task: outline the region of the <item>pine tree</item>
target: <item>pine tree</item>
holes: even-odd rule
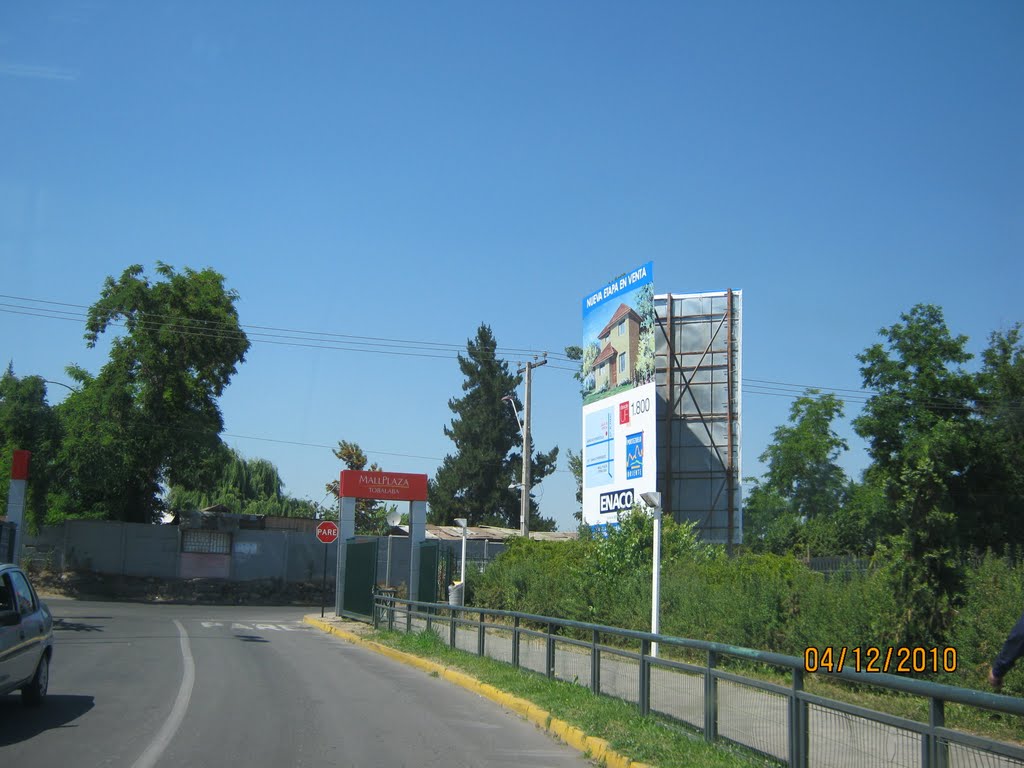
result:
[[[521,382],[521,376],[510,373],[507,362],[497,359],[496,352],[497,345],[490,327],[481,323],[475,338],[467,342],[467,354],[458,356],[459,367],[464,376],[463,397],[450,399],[448,405],[455,416],[444,432],[455,443],[455,454],[446,456],[429,486],[430,523],[451,525],[456,517],[466,518],[470,525],[487,524],[518,528],[520,516],[519,491],[511,486],[519,480],[522,466],[521,435],[514,411],[503,398],[511,397],[516,409],[522,408],[514,391]],[[558,452],[556,447],[547,453],[535,452],[531,469],[534,485],[554,470]],[[531,496],[530,530],[552,530],[554,520],[538,516],[536,503]]]

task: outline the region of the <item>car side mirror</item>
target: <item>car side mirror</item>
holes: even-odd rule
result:
[[[0,611],[0,626],[15,626],[21,623],[21,616],[19,612],[15,610],[9,610],[5,611]]]

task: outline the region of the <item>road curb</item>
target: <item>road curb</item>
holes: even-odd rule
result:
[[[311,616],[305,616],[303,621],[325,632],[341,638],[353,644],[362,646],[387,657],[437,675],[459,686],[485,697],[518,714],[568,745],[608,768],[651,768],[646,764],[634,761],[612,749],[606,740],[588,735],[578,728],[553,716],[530,701],[515,696],[480,681],[461,671],[366,639]]]

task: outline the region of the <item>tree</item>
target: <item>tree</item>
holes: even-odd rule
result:
[[[576,346],[567,346],[564,351],[567,357],[572,360],[580,361],[580,367],[574,374],[574,378],[580,382],[581,395],[586,396],[595,388],[595,377],[593,369],[594,363],[600,352],[599,343],[593,342],[584,347]]]
[[[0,499],[7,499],[14,450],[27,450],[31,452],[29,479],[27,487],[25,521],[31,529],[37,529],[45,520],[47,509],[46,498],[53,476],[53,458],[60,444],[60,428],[55,413],[46,400],[46,384],[40,376],[16,377],[11,363],[8,367],[0,380]]]
[[[580,505],[574,513],[574,519],[581,523],[583,522],[582,507],[583,497],[582,478],[583,474],[582,451],[578,453],[573,453],[571,449],[568,452],[568,458],[569,470],[573,474],[576,485],[576,492],[575,497],[578,505]]]
[[[873,462],[867,477],[885,489],[889,517],[887,530],[894,537],[887,547],[893,562],[894,585],[908,601],[913,596],[914,616],[907,620],[908,632],[917,637],[929,637],[946,621],[951,597],[959,588],[960,576],[953,556],[957,548],[971,542],[959,539],[958,517],[966,500],[965,476],[972,460],[978,425],[972,408],[977,395],[977,380],[961,367],[973,357],[966,350],[967,337],[950,335],[940,307],[919,304],[901,316],[901,322],[880,331],[886,342],[873,345],[858,356],[865,389],[873,391],[861,415],[853,422],[855,430],[867,440]],[[918,596],[932,594],[934,599],[923,602]]]
[[[653,284],[648,283],[640,288],[636,302],[636,311],[641,319],[637,358],[635,366],[635,376],[637,384],[645,383],[654,380],[656,363],[655,358],[655,336],[656,314],[655,310]]]
[[[974,461],[968,469],[965,480],[967,501],[959,517],[962,538],[972,538],[975,549],[991,548],[998,551],[1007,546],[1016,547],[1024,545],[1024,417],[1024,347],[1021,324],[1017,323],[1009,331],[991,333],[988,346],[982,353],[982,368],[978,374],[976,406],[980,422]]]
[[[98,301],[89,308],[85,337],[90,348],[113,326],[123,326],[125,332],[112,341],[109,360],[94,378],[78,366],[67,369],[81,387],[57,409],[66,433],[59,461],[70,480],[53,499],[59,514],[94,516],[134,522],[151,522],[162,511],[161,484],[210,487],[214,479],[212,455],[219,449],[222,418],[217,402],[250,346],[240,326],[235,305],[239,294],[224,287],[224,277],[210,269],[177,271],[160,262],[156,270],[162,281],[150,282],[139,265],[131,266],[116,280],[108,276]]]
[[[216,453],[220,468],[216,471],[213,487],[209,489],[197,488],[186,484],[173,486],[168,493],[167,506],[178,513],[218,505],[226,506],[232,513],[255,515],[293,517],[315,517],[316,506],[311,502],[290,497],[284,493],[284,484],[275,465],[268,460],[259,458],[248,459],[229,447],[224,446]]]
[[[459,367],[464,376],[463,397],[450,399],[448,405],[455,416],[443,432],[455,443],[455,454],[446,456],[429,486],[430,523],[451,525],[456,518],[465,517],[471,526],[483,523],[518,528],[520,515],[518,495],[512,486],[518,481],[522,465],[520,430],[515,415],[504,398],[509,396],[517,409],[521,407],[513,391],[521,382],[521,377],[510,373],[506,362],[496,357],[497,345],[490,328],[482,323],[474,339],[467,341],[467,354],[458,356]],[[550,451],[533,453],[531,469],[533,482],[538,483],[555,469],[558,451],[556,446]],[[531,530],[552,530],[555,521],[540,516],[531,492]]]
[[[385,536],[391,531],[386,519],[388,511],[394,507],[369,499],[358,499],[356,503],[355,518],[355,532],[359,534]],[[376,472],[383,470],[376,462],[367,467],[368,461],[366,454],[355,442],[339,441],[337,449],[333,449],[334,455],[344,463],[346,469],[360,471],[364,470]],[[339,480],[333,480],[326,485],[326,490],[337,499],[339,494]]]
[[[873,392],[862,414],[852,422],[857,433],[868,441],[870,456],[881,471],[898,473],[904,461],[904,451],[909,443],[926,434],[936,425],[943,422],[964,425],[969,421],[976,392],[975,379],[961,367],[973,357],[966,350],[967,337],[950,335],[941,309],[933,305],[917,305],[901,316],[901,322],[879,331],[887,343],[876,343],[856,357],[860,363],[864,388]]]
[[[822,395],[819,390],[809,389],[790,408],[789,424],[775,428],[773,439],[759,459],[768,465],[763,482],[756,482],[745,503],[745,538],[753,547],[783,553],[798,543],[807,545],[814,528],[826,525],[840,513],[847,494],[848,481],[837,460],[849,446],[835,431],[832,423],[843,415],[842,402],[833,394]]]

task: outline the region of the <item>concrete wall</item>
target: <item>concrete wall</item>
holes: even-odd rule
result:
[[[319,582],[323,574],[325,548],[327,556],[327,579],[332,582],[336,571],[337,545],[322,545],[310,531],[240,530],[232,532],[231,556],[198,556],[202,558],[218,557],[217,567],[211,571],[205,562],[199,563],[196,556],[181,552],[179,527],[114,522],[73,520],[60,525],[44,527],[38,534],[25,536],[22,557],[23,562],[32,561],[57,571],[71,570],[119,575],[164,578],[190,577],[214,574],[237,581],[276,579],[290,583]],[[409,582],[409,537],[391,537],[391,584],[395,586]],[[467,544],[467,568],[481,567],[505,548],[504,544],[470,540]],[[386,584],[388,561],[388,537],[379,537],[377,583]],[[442,540],[440,546],[454,553],[456,574],[461,551],[461,541]]]

